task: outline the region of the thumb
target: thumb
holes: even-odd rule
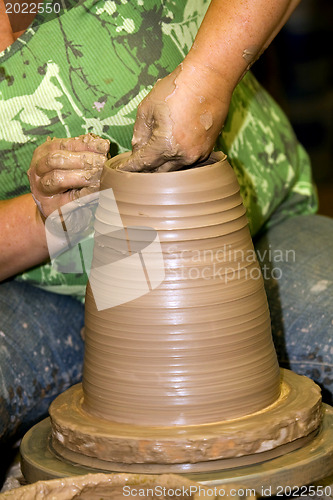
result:
[[[151,172],[157,170],[166,172],[167,171],[180,169],[183,164],[179,155],[173,154],[171,155],[166,153],[168,149],[167,144],[167,140],[164,136],[160,136],[153,134],[147,144],[144,145],[140,148],[133,150],[131,155],[119,165],[118,170],[134,172]]]
[[[153,131],[153,119],[151,107],[148,98],[145,98],[139,105],[137,111],[136,118],[134,126],[132,139],[131,141],[132,147],[132,151],[134,152],[140,149],[148,143],[152,135]]]
[[[159,154],[159,149],[155,150],[151,148],[151,144],[149,140],[149,142],[140,148],[133,150],[130,156],[119,165],[118,170],[133,172],[138,172],[140,171],[147,172],[156,170],[163,163],[163,159]]]
[[[174,146],[174,140],[172,132],[172,122],[171,122],[168,107],[166,110],[165,102],[161,105],[154,103],[154,107],[147,106],[147,113],[144,113],[142,108],[138,110],[138,115],[134,130],[132,142],[132,153],[117,169],[135,172],[136,171],[151,171],[156,170],[163,165],[163,171],[175,169],[175,165],[179,165],[180,156],[176,153],[178,148]]]

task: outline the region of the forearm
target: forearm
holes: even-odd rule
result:
[[[9,19],[6,12],[4,0],[0,0],[0,24],[1,28],[0,33],[0,52],[4,50],[14,42],[14,37],[12,31],[12,30]]]
[[[232,92],[235,87],[244,74],[270,43],[285,23],[300,0],[212,0],[205,17],[201,25],[194,43],[184,62],[184,70],[187,66],[201,66],[207,69],[208,74],[216,73],[216,84],[212,81],[215,77],[210,76],[210,85],[216,86],[220,85],[221,94],[226,91]]]
[[[39,213],[31,194],[27,194],[10,200],[0,201],[0,281],[26,270],[47,260],[48,256],[44,224]]]
[[[132,141],[133,153],[121,166],[122,170],[135,171],[168,171],[178,169],[185,165],[191,165],[200,160],[206,159],[211,152],[222,129],[228,114],[234,88],[252,64],[269,44],[284,24],[300,0],[212,0],[199,29],[192,47],[182,63],[169,75],[158,81],[139,106]]]

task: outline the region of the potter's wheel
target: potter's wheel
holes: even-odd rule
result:
[[[323,420],[318,432],[310,441],[300,448],[275,458],[269,459],[260,463],[221,470],[197,473],[187,473],[184,469],[181,474],[193,480],[212,486],[230,483],[255,489],[261,494],[261,488],[271,487],[271,494],[276,493],[278,487],[307,485],[324,478],[332,474],[333,466],[333,408],[323,404]],[[29,482],[48,479],[81,475],[91,472],[99,472],[100,470],[74,464],[59,458],[49,445],[51,429],[50,419],[47,418],[32,428],[25,436],[22,442],[21,449],[22,472]]]
[[[82,388],[80,384],[66,391],[51,404],[49,418],[28,431],[21,444],[22,471],[29,482],[101,471],[147,474],[177,473],[210,485],[231,483],[253,488],[271,487],[271,495],[278,486],[310,484],[333,473],[333,408],[321,406],[320,388],[309,379],[279,368],[271,334],[269,311],[259,264],[244,257],[254,252],[236,177],[223,154],[214,154],[206,165],[171,174],[125,173],[106,165],[101,180],[102,189],[96,214],[94,258],[85,303],[85,357]],[[144,231],[131,230],[139,227],[154,228],[159,237],[159,250]],[[146,281],[150,271],[156,286],[148,290]],[[121,248],[132,249],[124,258],[118,259]],[[114,227],[119,228],[122,238],[114,237]],[[164,279],[158,273],[163,266],[165,273]],[[114,262],[123,264],[115,269]]]
[[[81,384],[72,387],[59,396],[51,405],[49,411],[52,423],[51,447],[55,454],[73,463],[109,471],[145,473],[167,473],[200,472],[237,467],[267,460],[301,447],[311,439],[311,435],[318,429],[322,416],[320,390],[312,380],[289,371],[281,369],[281,389],[279,398],[272,404],[260,411],[238,418],[220,421],[211,424],[172,426],[153,426],[131,425],[109,421],[92,415],[84,410],[83,405],[84,396]]]

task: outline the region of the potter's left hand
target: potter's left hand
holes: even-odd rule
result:
[[[216,81],[220,76],[206,67],[187,65],[183,63],[174,70],[171,74],[157,82],[151,91],[141,103],[138,109],[132,142],[133,149],[132,154],[119,169],[131,171],[171,171],[207,158],[213,149],[216,139],[222,128],[228,112],[231,95],[231,90],[226,92],[222,100],[220,96],[214,95],[213,90],[212,80]]]
[[[89,133],[78,137],[61,139],[57,138],[49,138],[34,151],[28,174],[32,194],[38,208],[43,217],[47,218],[50,214],[67,204],[99,190],[100,178],[103,166],[107,158],[107,154],[110,145],[109,141],[93,134]]]

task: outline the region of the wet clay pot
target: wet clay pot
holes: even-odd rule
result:
[[[85,340],[86,344],[83,383],[84,401],[83,406],[86,412],[110,421],[150,426],[206,424],[248,415],[267,407],[279,397],[280,375],[271,335],[270,317],[260,269],[256,259],[236,176],[222,153],[213,153],[206,163],[180,171],[161,173],[129,173],[117,169],[123,158],[123,154],[107,162],[101,177],[102,191],[96,216],[94,257],[86,298]],[[122,227],[131,228],[123,241],[119,235],[125,233]],[[117,302],[117,296],[122,298],[112,308],[107,305]],[[164,279],[160,280],[162,265]]]

